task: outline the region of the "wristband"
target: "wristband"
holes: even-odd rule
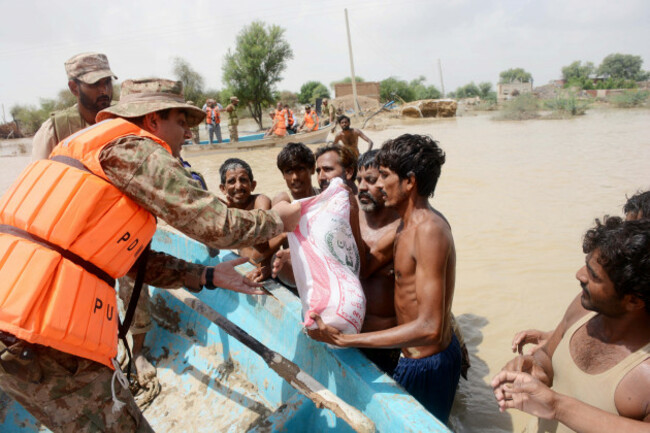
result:
[[[206,270],[206,282],[204,285],[205,289],[213,290],[217,288],[213,283],[214,275],[214,267],[208,267]]]

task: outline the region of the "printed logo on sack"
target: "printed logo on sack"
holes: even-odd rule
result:
[[[329,231],[325,236],[325,240],[330,253],[338,262],[347,267],[357,275],[358,275],[360,266],[360,259],[359,255],[352,232],[349,226],[344,221],[339,222],[337,221],[333,226],[341,228],[341,230],[335,231]]]

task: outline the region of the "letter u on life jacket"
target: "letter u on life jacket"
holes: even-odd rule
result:
[[[118,319],[115,290],[110,280],[126,275],[154,234],[156,227],[155,218],[125,195],[109,182],[99,162],[99,154],[108,143],[120,137],[135,135],[152,139],[171,153],[169,145],[124,119],[111,119],[96,124],[74,134],[56,146],[50,157],[55,159],[36,161],[29,165],[0,200],[0,329],[29,342],[44,345],[112,367],[110,360],[116,355]],[[81,162],[88,171],[56,160],[61,157]]]

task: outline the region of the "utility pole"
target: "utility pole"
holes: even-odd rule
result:
[[[353,94],[353,98],[354,102],[353,102],[355,114],[362,112],[358,102],[356,85],[353,58],[352,48],[348,17],[348,12],[346,7],[344,10],[346,23],[347,35],[349,51],[350,62],[351,72],[351,81]]]
[[[442,98],[445,98],[445,94],[443,78],[443,74],[442,70],[441,61],[439,57],[438,62],[439,73],[440,77],[441,85]]]

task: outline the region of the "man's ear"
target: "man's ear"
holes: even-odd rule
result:
[[[149,113],[144,116],[143,123],[143,129],[144,129],[149,132],[155,134],[159,126],[159,119],[157,113],[153,112],[155,113]]]
[[[626,303],[626,309],[629,311],[633,311],[644,310],[645,308],[645,302],[641,299],[635,295],[631,294],[626,294],[625,297],[627,302]]]
[[[79,93],[78,84],[77,82],[73,80],[69,80],[68,83],[68,87],[71,92],[75,97],[79,97]]]
[[[255,190],[257,183],[256,181],[252,181],[251,184],[251,192],[253,192]]]
[[[402,180],[405,182],[405,189],[409,192],[415,188],[416,188],[416,180],[415,175],[412,171],[408,173],[405,179]]]
[[[220,184],[219,187],[220,191],[225,195],[226,195],[226,189],[224,184]]]
[[[354,181],[354,167],[350,167],[345,169],[345,174],[347,182],[348,181]]]

